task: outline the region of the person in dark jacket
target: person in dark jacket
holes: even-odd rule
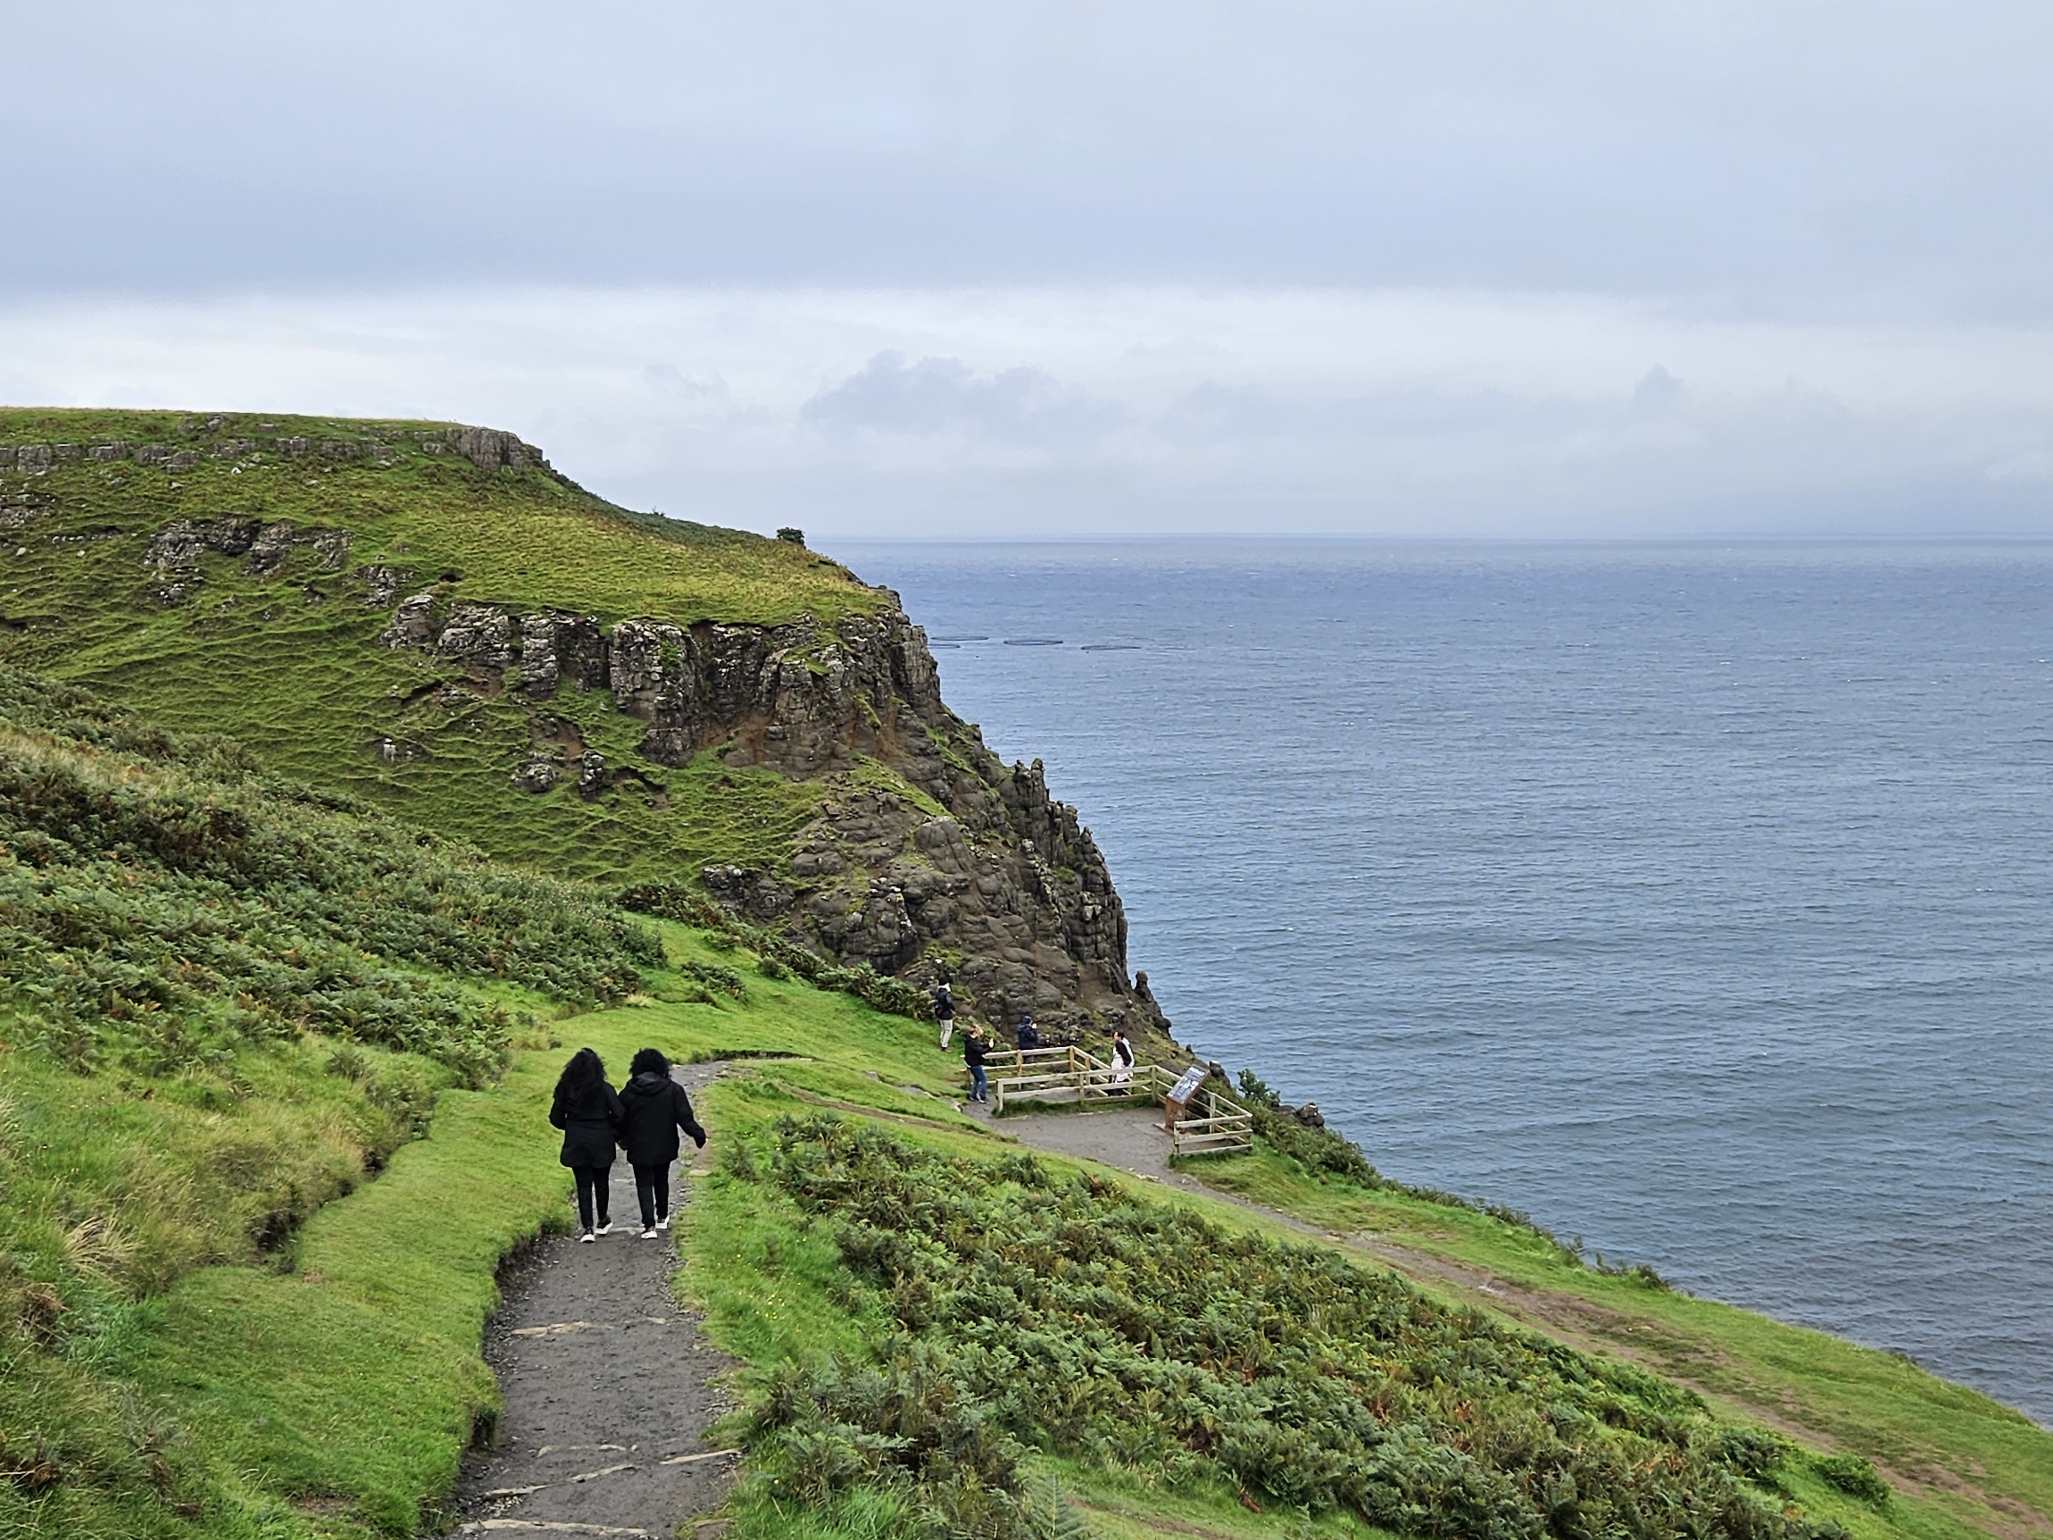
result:
[[[934,992],[933,1005],[938,1026],[940,1047],[945,1051],[949,1047],[955,1023],[955,1013],[950,983],[944,977]]]
[[[1040,1037],[1031,1015],[1027,1014],[1023,1016],[1016,1030],[1016,1042],[1019,1050],[1024,1051],[1038,1048],[1040,1044]]]
[[[981,1029],[972,1028],[965,1038],[965,1061],[970,1073],[972,1084],[970,1099],[973,1103],[988,1101],[985,1063],[988,1051]]]
[[[642,1223],[641,1239],[653,1239],[670,1225],[668,1172],[680,1151],[679,1128],[690,1135],[700,1149],[706,1143],[706,1134],[695,1118],[685,1088],[670,1077],[670,1063],[660,1051],[647,1046],[636,1053],[631,1064],[631,1077],[618,1094],[623,1113],[618,1139],[633,1170]]]
[[[574,1054],[559,1077],[548,1121],[565,1134],[559,1160],[575,1175],[582,1243],[609,1232],[610,1173],[622,1117],[621,1103],[607,1082],[602,1060],[592,1048],[583,1047]]]

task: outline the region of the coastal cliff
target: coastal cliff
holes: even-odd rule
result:
[[[0,699],[0,921],[0,1341],[0,1532],[349,1540],[448,1532],[457,1463],[515,1412],[479,1355],[505,1266],[565,1220],[567,1181],[544,1113],[569,1046],[590,1045],[618,1071],[647,1045],[704,1067],[708,1163],[690,1172],[680,1280],[714,1341],[744,1361],[743,1481],[722,1513],[732,1535],[1198,1533],[1234,1540],[1361,1533],[1851,1540],[2042,1533],[2053,1513],[2053,1443],[2025,1418],[1902,1360],[1681,1293],[1649,1269],[1604,1265],[1512,1212],[1385,1180],[1363,1152],[1244,1072],[1254,1148],[1171,1164],[1152,1109],[1038,1121],[1041,1146],[1123,1125],[1149,1159],[1097,1145],[1047,1159],[961,1101],[961,1065],[865,971],[794,968],[792,943],[919,981],[952,969],[965,1005],[1002,1023],[1024,1008],[1071,1031],[1159,1019],[1125,956],[1125,921],[1101,854],[1036,766],[1002,764],[943,702],[931,653],[895,597],[801,546],[627,512],[586,495],[513,436],[443,425],[0,412],[0,655]],[[621,910],[628,892],[681,888],[664,924]],[[579,1462],[566,1485],[588,1495],[636,1462]]]
[[[1128,971],[1126,918],[1103,855],[1073,809],[1051,796],[1039,763],[1005,765],[946,704],[926,637],[889,590],[869,587],[803,546],[634,514],[592,498],[516,435],[473,427],[157,414],[33,414],[49,437],[0,445],[0,518],[19,547],[0,631],[0,657],[117,691],[185,725],[227,730],[308,780],[375,795],[408,817],[472,838],[494,854],[576,872],[589,833],[614,837],[613,876],[680,883],[843,964],[863,964],[924,987],[951,976],[960,1008],[1004,1028],[1030,1010],[1056,1042],[1110,1029],[1167,1033],[1167,1021]],[[281,734],[278,709],[313,674],[347,678],[310,737]],[[751,591],[702,581],[745,560],[764,574]],[[739,789],[755,802],[721,823],[704,812]]]
[[[710,896],[742,917],[810,941],[833,958],[928,984],[949,973],[966,1005],[1002,1023],[1031,1010],[1057,1037],[1115,1024],[1137,1031],[1167,1024],[1127,977],[1125,913],[1102,854],[1073,808],[1050,797],[1040,763],[1005,766],[945,704],[927,638],[886,589],[887,608],[825,628],[809,615],[785,627],[630,618],[607,628],[596,616],[557,611],[523,614],[425,588],[401,600],[379,637],[384,646],[422,653],[460,669],[455,686],[484,692],[510,686],[529,707],[533,746],[511,780],[537,796],[569,781],[583,800],[646,794],[661,787],[645,765],[681,769],[705,753],[731,768],[757,768],[835,788],[797,835],[790,862],[768,866],[710,863],[699,874]],[[552,705],[565,693],[602,693],[614,710],[644,725],[634,763],[610,765]],[[898,773],[907,790],[864,784],[863,769],[880,764]],[[375,594],[403,575],[377,568],[364,582]]]

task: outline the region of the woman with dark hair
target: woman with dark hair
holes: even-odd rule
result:
[[[622,1105],[607,1081],[602,1061],[593,1049],[584,1046],[571,1057],[558,1080],[548,1120],[565,1134],[559,1161],[575,1175],[582,1243],[609,1232],[610,1171],[622,1120]]]
[[[699,1149],[706,1143],[706,1132],[697,1122],[684,1087],[670,1077],[670,1063],[660,1051],[647,1046],[634,1054],[629,1082],[620,1089],[619,1102],[624,1112],[619,1139],[634,1172],[642,1224],[641,1239],[651,1239],[670,1227],[668,1171],[680,1152],[679,1128],[691,1135]]]

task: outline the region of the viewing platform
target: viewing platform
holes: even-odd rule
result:
[[[1244,1153],[1252,1151],[1253,1113],[1214,1088],[1208,1079],[1197,1084],[1181,1104],[1170,1099],[1188,1076],[1153,1063],[1137,1063],[1125,1071],[1074,1044],[1032,1049],[993,1051],[985,1060],[994,1116],[1032,1104],[1092,1107],[1128,1107],[1162,1101],[1173,1156]]]

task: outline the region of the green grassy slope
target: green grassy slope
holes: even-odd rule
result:
[[[569,785],[537,798],[508,783],[531,746],[530,711],[503,693],[440,690],[461,672],[418,653],[390,651],[376,641],[392,610],[365,604],[365,568],[399,567],[415,574],[405,593],[433,587],[443,598],[620,618],[783,624],[808,613],[824,624],[877,609],[883,599],[832,562],[787,542],[629,513],[534,465],[483,470],[443,442],[448,425],[271,416],[1,409],[0,517],[0,660],[100,689],[175,729],[228,733],[279,773],[358,794],[512,860],[607,879],[673,875],[717,858],[764,866],[782,860],[818,793],[770,774],[699,764],[678,772],[638,761],[645,726],[613,711],[606,697],[565,690],[550,709],[615,766],[639,766],[667,796],[618,795],[587,803]],[[190,596],[170,607],[155,596],[165,580],[144,565],[152,537],[177,518],[206,522],[229,514],[352,534],[343,569],[329,572],[315,550],[298,549],[275,579],[251,576],[241,558],[205,552]],[[189,462],[137,463],[136,445],[191,457]],[[51,447],[50,464],[22,469],[21,445]],[[129,457],[95,461],[92,448],[112,445]]]
[[[259,1034],[207,1068],[125,1060],[119,1041],[67,1068],[14,998],[0,1056],[0,1208],[10,1324],[0,1404],[0,1534],[349,1537],[431,1530],[465,1444],[497,1411],[477,1350],[501,1257],[568,1211],[543,1112],[565,1049],[588,1041],[615,1062],[645,1043],[681,1058],[738,1058],[703,1110],[724,1160],[687,1212],[685,1290],[709,1308],[714,1336],[746,1362],[752,1469],[732,1508],[742,1536],[915,1534],[937,1509],[1002,1533],[1251,1536],[1364,1532],[1316,1486],[1364,1463],[1323,1453],[1328,1415],[1296,1424],[1303,1447],[1264,1445],[1266,1399],[1357,1380],[1405,1438],[1375,1457],[1419,1499],[1398,1532],[1433,1533],[1435,1511],[1474,1534],[1539,1452],[1563,1444],[1579,1497],[1555,1502],[1551,1533],[1669,1481],[1709,1493],[1701,1525],[1739,1500],[1754,1519],[1727,1533],[1801,1534],[1832,1523],[1859,1537],[2030,1533],[2053,1437],[1913,1368],[1753,1316],[1578,1269],[1533,1233],[1474,1212],[1317,1175],[1274,1149],[1197,1169],[1336,1233],[1324,1247],[1250,1212],[1057,1158],[1020,1165],[1014,1141],[954,1109],[959,1067],[920,1025],[764,972],[730,936],[664,924],[631,1001],[512,1030],[512,1068],[497,1083],[463,1090],[446,1063],[311,1032]],[[48,694],[6,753],[132,759],[147,731]],[[1866,1449],[1890,1466],[1895,1435],[1915,1435],[1964,1472],[1952,1488],[1908,1480],[1880,1504],[1835,1487],[1813,1455]],[[285,799],[270,826],[345,852],[361,844],[360,819]],[[1695,1383],[1714,1365],[1749,1386],[1712,1385],[1708,1408],[1632,1368],[1661,1350]],[[1450,1266],[1407,1289],[1363,1246],[1399,1241]],[[419,971],[493,1003],[552,1010],[533,985]],[[177,1246],[133,1228],[149,1204],[215,1228]],[[221,793],[264,824],[266,786],[242,779]],[[174,742],[172,767],[191,791],[207,749]],[[1641,1532],[1669,1533],[1698,1506],[1687,1494]],[[142,808],[163,806],[147,764],[128,777]],[[1545,1346],[1533,1319],[1595,1355]],[[740,995],[701,987],[722,968],[740,977]],[[964,1471],[979,1474],[978,1514],[965,1513]],[[433,1137],[408,1143],[430,1092]],[[1514,1501],[1504,1533],[1533,1533]],[[1486,1276],[1525,1290],[1482,1294]],[[416,842],[431,866],[452,853]]]
[[[285,1330],[285,1316],[233,1301],[318,1301],[320,1322],[276,1337],[280,1353],[305,1354],[328,1322],[339,1345],[364,1335],[391,1378],[424,1323],[416,1310],[383,1321],[375,1302],[287,1288],[306,1222],[378,1171],[440,1116],[460,1119],[463,1091],[496,1082],[522,1040],[541,1033],[530,1012],[625,997],[662,956],[656,936],[580,887],[488,866],[475,852],[262,776],[232,743],[167,735],[77,692],[0,671],[0,1534],[256,1533],[223,1423],[181,1433],[184,1399],[139,1367],[147,1343],[177,1344],[203,1375],[234,1363],[233,1348]],[[444,1424],[460,1429],[489,1394],[470,1351],[442,1353]],[[516,1218],[488,1196],[477,1208],[487,1282],[470,1295],[476,1319]],[[412,1405],[399,1373],[388,1411]]]

